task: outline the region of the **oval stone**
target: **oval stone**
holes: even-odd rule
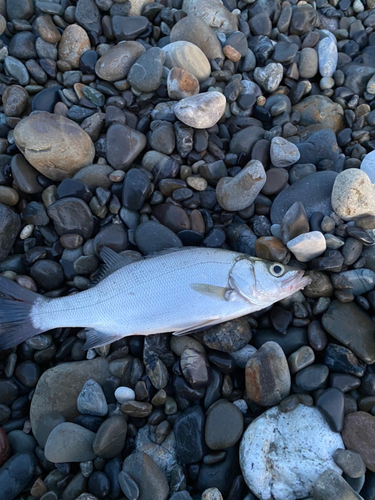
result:
[[[70,64],[72,68],[78,68],[79,66],[80,56],[91,48],[89,37],[84,29],[77,24],[73,24],[67,26],[63,32],[58,49],[59,59]]]
[[[162,48],[166,55],[165,66],[170,69],[177,67],[183,68],[191,73],[201,82],[205,80],[210,76],[211,70],[210,64],[206,56],[201,49],[192,43],[184,41],[178,41],[169,44]]]
[[[111,82],[124,79],[128,74],[130,69],[135,62],[145,51],[145,47],[139,43],[134,41],[127,41],[125,42],[121,42],[115,46],[110,48],[97,62],[95,66],[96,74],[103,80]]]
[[[95,437],[95,433],[77,424],[68,422],[64,422],[54,428],[48,437],[44,450],[46,459],[54,463],[77,462],[83,462],[94,459],[97,456],[93,450],[93,442]]]
[[[224,95],[216,91],[193,95],[181,100],[175,106],[175,114],[180,121],[189,126],[198,129],[203,129],[213,127],[220,119],[224,113],[226,105],[226,99]]]
[[[32,166],[49,179],[59,181],[71,177],[83,167],[92,163],[95,155],[95,149],[92,141],[86,132],[82,130],[78,124],[65,117],[45,112],[41,112],[29,116],[21,120],[14,129],[14,137],[16,145]]]

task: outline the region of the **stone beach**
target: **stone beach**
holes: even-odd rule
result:
[[[104,269],[100,253],[105,246],[120,254],[125,265],[185,247],[224,248],[303,270],[312,282],[302,290],[258,312],[183,336],[167,334],[128,337],[85,351],[86,330],[78,328],[58,328],[36,335],[16,347],[0,351],[0,500],[307,500],[375,500],[375,0],[0,0],[0,274],[29,290],[53,298],[76,294],[94,285]]]

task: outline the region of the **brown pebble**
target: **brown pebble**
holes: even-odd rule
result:
[[[64,248],[72,250],[77,248],[83,244],[83,239],[81,235],[77,234],[65,234],[60,237],[60,242],[63,247]]]
[[[276,194],[280,192],[286,185],[288,181],[289,177],[288,171],[283,168],[270,168],[266,173],[266,182],[261,191],[261,193],[267,196]]]
[[[121,411],[127,415],[131,417],[146,417],[150,415],[153,409],[152,404],[146,402],[134,401],[129,401],[121,405]]]
[[[224,46],[223,51],[224,55],[229,59],[234,62],[236,62],[240,61],[241,57],[241,55],[236,49],[229,45],[225,45],[227,46]]]
[[[375,417],[366,412],[361,411],[350,413],[345,417],[344,427],[342,432],[342,436],[344,443],[347,448],[358,452],[361,456],[367,468],[374,472],[375,472],[375,456],[374,452],[375,444]]]
[[[0,467],[8,460],[11,454],[11,450],[9,441],[6,433],[3,428],[0,427]]]
[[[170,98],[178,100],[195,95],[199,93],[199,83],[196,77],[192,74],[186,70],[178,67],[173,67],[168,75],[167,84],[168,94]]]
[[[284,260],[288,252],[288,250],[282,242],[282,241],[277,238],[273,236],[259,237],[255,243],[255,250],[257,257],[267,260],[281,262]]]
[[[30,492],[33,498],[38,499],[39,499],[45,494],[48,492],[48,489],[44,482],[41,478],[38,478],[33,485]]]
[[[26,275],[17,275],[14,281],[25,288],[31,291],[36,292],[37,292],[37,287],[35,281],[30,277]]]
[[[191,229],[203,235],[204,235],[205,231],[205,225],[204,220],[199,210],[195,209],[190,213],[190,215]]]

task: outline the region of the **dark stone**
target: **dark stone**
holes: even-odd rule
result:
[[[166,500],[169,492],[169,488],[167,480],[163,472],[150,456],[142,452],[137,451],[126,458],[123,465],[123,471],[129,474],[137,484],[140,490],[139,500]]]
[[[207,412],[205,430],[205,441],[208,447],[212,450],[219,450],[226,449],[236,444],[242,435],[243,431],[243,417],[241,411],[233,404],[223,399],[221,399],[213,404]]]
[[[325,417],[330,427],[333,432],[341,432],[343,428],[344,422],[344,395],[342,391],[336,388],[330,388],[319,394],[316,403],[317,407]]]
[[[174,426],[174,431],[176,439],[176,450],[178,459],[181,463],[186,464],[194,463],[200,461],[203,457],[205,453],[204,432],[205,418],[202,409],[198,406],[194,406],[184,411],[177,419]]]
[[[141,133],[125,125],[115,123],[109,127],[106,137],[106,146],[107,160],[112,167],[116,169],[127,170],[133,162],[146,146],[146,137]]]
[[[88,32],[94,32],[100,35],[102,30],[101,23],[101,18],[99,10],[97,6],[93,0],[78,0],[76,7],[75,14],[75,18],[78,24],[79,24]]]
[[[284,352],[287,357],[294,352],[300,348],[308,344],[307,339],[307,334],[306,329],[302,328],[290,327],[289,328],[284,336],[272,330],[259,330],[256,335],[254,339],[254,345],[258,350],[265,342],[272,341],[278,343]]]
[[[55,86],[45,89],[40,92],[33,98],[32,103],[32,111],[45,111],[51,113],[53,113],[55,105],[60,101],[60,97],[59,90],[63,89],[63,87],[59,85],[55,85]]]
[[[22,60],[35,59],[37,58],[37,54],[35,46],[36,36],[32,32],[26,31],[22,31],[14,34],[9,45],[9,55]]]
[[[227,454],[225,460],[221,462],[212,465],[202,464],[199,471],[197,486],[198,491],[202,492],[207,489],[213,487],[218,488],[221,493],[226,496],[229,491],[234,478],[239,474],[238,451],[238,446],[233,446],[227,450]]]
[[[91,494],[95,496],[100,500],[105,500],[109,496],[110,490],[111,485],[108,476],[103,472],[99,471],[95,471],[90,477],[88,481],[88,490]]]
[[[159,223],[152,221],[148,221],[139,225],[136,230],[135,237],[136,243],[139,249],[143,254],[147,254],[175,247],[180,248],[183,246],[181,241],[171,230]]]
[[[9,406],[17,399],[18,395],[18,387],[14,381],[10,380],[0,380],[0,403]]]
[[[57,288],[63,284],[64,280],[64,274],[61,265],[51,260],[45,259],[36,262],[32,267],[30,271],[30,275],[35,281],[37,285],[43,289],[48,291],[53,290]]]
[[[26,453],[13,455],[0,469],[0,482],[1,486],[0,493],[0,500],[13,500],[22,492],[32,478],[36,461],[34,456]]]
[[[94,226],[94,222],[92,214],[89,208],[85,202],[79,198],[67,197],[58,200],[48,207],[48,215],[53,220],[55,229],[58,235],[69,234],[80,234],[85,239],[90,238],[93,232]]]
[[[140,210],[150,193],[151,189],[151,183],[146,173],[141,170],[133,168],[127,173],[123,187],[122,198],[122,202],[125,207],[131,210]]]
[[[73,197],[81,199],[87,203],[91,200],[92,196],[91,192],[86,184],[78,180],[72,179],[64,179],[57,188],[57,198],[59,199],[69,197]]]
[[[326,385],[327,379],[329,374],[329,370],[327,366],[323,365],[314,364],[303,369],[296,374],[295,381],[298,387],[303,390],[308,391],[312,391],[324,388]]]
[[[149,20],[143,16],[128,16],[128,17],[117,15],[112,16],[112,26],[114,37],[119,41],[130,40],[134,40],[147,30],[150,24]]]
[[[363,376],[365,371],[366,365],[359,359],[353,354],[353,352],[345,347],[331,343],[330,342],[327,346],[325,353],[324,364],[329,368],[334,371],[341,373],[345,373],[361,377]]]
[[[0,261],[6,258],[13,246],[21,227],[21,221],[19,215],[14,212],[8,207],[0,203]]]
[[[200,333],[194,335],[198,339],[211,349],[226,352],[233,352],[238,350],[248,344],[251,338],[251,330],[249,324],[245,318],[240,318],[222,323],[209,328]]]

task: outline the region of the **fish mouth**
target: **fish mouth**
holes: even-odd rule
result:
[[[287,290],[290,292],[295,291],[293,292],[298,291],[304,288],[312,282],[312,281],[311,277],[307,276],[304,275],[304,271],[302,270],[298,270],[289,278],[285,281],[283,285],[282,284],[283,289]]]

